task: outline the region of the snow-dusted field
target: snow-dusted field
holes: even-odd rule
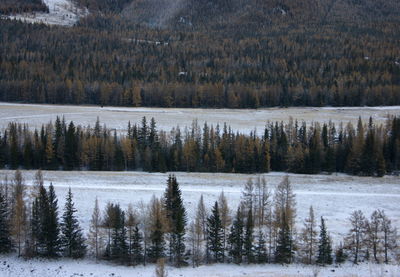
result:
[[[72,26],[82,17],[86,16],[88,12],[86,9],[82,9],[77,7],[73,1],[69,0],[44,0],[44,3],[49,7],[49,13],[41,12],[26,13],[8,16],[8,18],[13,19],[20,20],[29,23],[42,23],[52,25]]]
[[[327,221],[327,226],[336,244],[349,228],[347,219],[354,210],[361,209],[368,218],[374,209],[384,209],[393,222],[394,226],[400,227],[400,178],[392,176],[386,176],[382,178],[358,177],[343,175],[300,175],[290,174],[290,180],[293,186],[297,202],[297,227],[302,227],[303,220],[307,215],[309,206],[313,204],[317,217],[324,216]],[[167,173],[121,172],[92,172],[43,171],[47,186],[51,181],[55,187],[59,200],[60,208],[63,208],[64,199],[69,186],[73,191],[78,214],[83,227],[88,230],[90,218],[96,196],[99,200],[102,209],[108,201],[120,203],[125,209],[131,202],[135,207],[141,201],[147,203],[153,195],[162,196],[166,187]],[[181,188],[189,219],[193,217],[200,195],[203,194],[207,207],[211,207],[222,190],[225,194],[234,211],[239,203],[243,186],[249,177],[255,177],[259,175],[234,174],[190,173],[176,172],[176,176]],[[270,188],[274,189],[286,173],[274,173],[264,174]],[[33,182],[35,171],[23,171],[26,184],[30,186]],[[13,171],[1,170],[0,175],[0,181],[7,175],[12,178]]]
[[[144,115],[148,118],[154,117],[158,125],[159,129],[169,130],[179,124],[181,127],[190,126],[193,120],[197,119],[199,124],[202,126],[204,122],[216,125],[218,123],[222,125],[225,122],[230,125],[236,130],[243,132],[248,133],[256,128],[260,133],[264,128],[267,121],[288,121],[290,117],[309,123],[313,121],[324,122],[331,120],[336,123],[341,122],[346,123],[350,121],[356,123],[359,116],[366,122],[370,116],[377,122],[384,122],[388,115],[400,115],[400,106],[380,107],[361,107],[321,108],[273,108],[252,110],[248,109],[243,110],[231,109],[193,109],[175,108],[171,109],[157,108],[131,108],[88,106],[48,105],[21,104],[7,103],[0,103],[0,128],[4,127],[10,122],[14,121],[24,123],[29,123],[31,127],[40,127],[41,124],[54,120],[57,115],[61,116],[65,116],[66,120],[71,121],[83,125],[94,125],[97,117],[110,128],[114,128],[118,130],[125,130],[129,120],[134,123],[139,122]]]
[[[202,266],[195,268],[188,267],[179,269],[175,268],[167,267],[167,277],[237,277],[241,276],[258,277],[311,277],[315,276],[324,277],[396,277],[400,276],[400,266],[390,265],[362,264],[357,266],[348,264],[338,267],[333,266],[321,267],[317,267],[297,265],[284,266],[278,265],[253,265],[249,266],[243,265],[212,265]],[[5,277],[25,277],[29,276],[52,277],[70,277],[74,276],[91,277],[151,277],[155,276],[155,270],[154,265],[131,267],[106,264],[104,262],[97,264],[93,261],[85,260],[81,261],[69,260],[64,259],[59,261],[29,260],[18,259],[12,256],[0,256],[0,276]]]

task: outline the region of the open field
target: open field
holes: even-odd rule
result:
[[[343,175],[302,175],[290,174],[290,180],[293,186],[297,202],[297,225],[301,229],[303,220],[307,215],[309,206],[313,205],[317,217],[324,216],[327,221],[327,225],[335,243],[339,243],[339,238],[343,236],[350,227],[347,219],[354,210],[362,210],[368,218],[374,209],[384,209],[393,222],[394,226],[400,227],[400,178],[392,176],[386,176],[382,178],[358,177]],[[137,206],[140,201],[147,203],[153,195],[162,196],[166,187],[167,173],[121,172],[94,172],[43,171],[47,186],[52,182],[59,198],[60,209],[62,209],[65,196],[69,186],[72,189],[79,217],[83,227],[87,230],[95,199],[97,196],[102,209],[108,201],[120,203],[125,209],[129,203]],[[207,208],[211,206],[223,190],[234,211],[240,200],[242,188],[249,177],[255,177],[259,175],[233,174],[189,173],[176,172],[176,176],[181,188],[189,219],[193,217],[200,195],[203,194]],[[264,175],[272,191],[286,173],[274,173]],[[31,186],[33,182],[35,171],[22,171],[27,185]],[[1,181],[7,174],[11,179],[13,171],[1,170],[0,175]]]
[[[135,123],[140,121],[143,116],[149,118],[154,117],[158,125],[159,129],[169,130],[177,125],[182,127],[189,126],[196,118],[201,126],[205,122],[216,125],[218,123],[222,125],[225,122],[236,130],[247,133],[255,129],[259,132],[264,128],[267,121],[288,121],[290,117],[309,123],[314,121],[323,122],[327,122],[331,120],[336,123],[341,122],[346,123],[350,121],[355,123],[360,116],[366,123],[370,115],[377,122],[384,122],[388,115],[400,115],[400,106],[380,107],[343,107],[335,108],[331,107],[319,108],[274,108],[251,110],[247,109],[243,110],[229,109],[188,109],[138,108],[104,107],[92,106],[41,105],[26,104],[0,103],[0,128],[4,127],[10,122],[29,123],[30,127],[40,127],[41,124],[47,123],[51,120],[55,120],[56,116],[65,116],[67,121],[73,121],[78,124],[85,126],[89,124],[93,126],[97,118],[109,127],[118,130],[125,130],[127,126],[128,121]]]

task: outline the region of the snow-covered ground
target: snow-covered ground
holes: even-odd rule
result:
[[[358,177],[343,175],[303,175],[289,174],[296,195],[297,205],[297,225],[301,229],[303,220],[307,215],[309,207],[313,205],[317,218],[324,216],[327,221],[327,225],[336,245],[349,228],[348,218],[353,210],[362,210],[368,218],[375,209],[384,209],[393,222],[394,226],[400,227],[400,178],[393,176],[386,176],[382,178]],[[102,209],[108,201],[120,203],[125,209],[131,202],[136,208],[141,200],[147,204],[152,196],[162,196],[166,187],[167,173],[122,172],[50,171],[43,171],[47,186],[52,181],[59,199],[60,209],[62,209],[67,189],[71,187],[82,226],[83,226],[87,231],[96,196]],[[222,190],[228,199],[234,211],[240,200],[242,189],[248,178],[259,175],[236,174],[190,173],[177,172],[176,175],[182,191],[184,202],[188,212],[188,219],[193,218],[200,195],[203,194],[206,206],[210,208]],[[272,172],[264,175],[270,188],[274,189],[281,180],[285,173]],[[32,185],[35,171],[22,171],[28,186]],[[0,175],[0,181],[7,175],[11,179],[13,171],[1,170]]]
[[[52,25],[72,26],[82,17],[86,16],[88,13],[87,9],[82,9],[77,7],[73,1],[69,0],[44,0],[44,3],[49,7],[49,13],[41,12],[26,13],[8,16],[8,18],[19,20],[30,23],[42,23]]]
[[[249,266],[243,265],[226,264],[222,265],[208,265],[195,268],[188,267],[179,269],[175,268],[167,267],[167,277],[237,277],[241,276],[258,277],[311,277],[315,276],[324,277],[395,277],[400,276],[400,266],[390,265],[362,264],[357,266],[346,264],[339,267],[333,266],[319,267],[296,265],[285,266],[277,265],[253,265]],[[80,261],[70,260],[49,261],[41,260],[25,260],[16,258],[12,256],[0,256],[0,276],[5,277],[25,277],[29,276],[52,277],[70,277],[74,276],[91,277],[151,277],[155,276],[155,270],[154,265],[131,267],[106,264],[103,262],[97,265],[94,261],[84,260]]]
[[[261,134],[267,121],[288,121],[290,117],[309,123],[313,121],[324,122],[331,120],[336,123],[341,122],[346,123],[350,121],[356,123],[359,116],[367,123],[370,116],[377,122],[381,123],[385,121],[388,115],[400,115],[400,106],[378,107],[361,107],[315,108],[311,107],[303,108],[269,108],[253,110],[249,109],[240,110],[236,109],[193,109],[175,108],[171,109],[157,108],[130,108],[114,107],[82,106],[54,105],[17,104],[12,103],[0,103],[0,128],[4,127],[10,122],[14,121],[24,123],[29,123],[30,127],[40,127],[42,123],[47,123],[51,120],[55,120],[56,115],[65,116],[66,120],[71,120],[78,124],[85,125],[94,125],[97,117],[110,128],[114,128],[117,130],[126,130],[128,121],[135,123],[139,123],[144,115],[149,119],[154,116],[159,129],[169,130],[179,124],[181,127],[190,126],[193,120],[197,119],[201,127],[206,122],[216,125],[218,123],[222,125],[225,122],[236,130],[247,133],[256,129]]]

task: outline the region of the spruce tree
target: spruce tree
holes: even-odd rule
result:
[[[255,248],[255,254],[256,262],[259,264],[263,264],[267,262],[268,260],[268,256],[267,252],[266,243],[263,232],[260,230],[257,237],[257,244]]]
[[[0,192],[0,253],[7,253],[11,251],[12,247],[10,228],[9,219],[9,211],[7,202],[1,191]]]
[[[49,185],[48,198],[49,208],[47,214],[47,226],[46,255],[52,257],[57,256],[60,249],[59,233],[58,212],[58,201],[52,183]]]
[[[212,254],[214,263],[215,262],[221,262],[223,249],[222,247],[223,231],[220,217],[219,212],[218,203],[216,200],[215,204],[212,209],[211,214],[208,218],[207,221],[207,239],[208,251]]]
[[[292,246],[292,239],[290,230],[289,226],[287,222],[285,213],[283,213],[283,220],[280,230],[279,228],[277,244],[275,252],[275,261],[282,264],[285,263],[291,263],[293,255]]]
[[[132,238],[131,252],[133,264],[136,265],[137,265],[143,262],[143,246],[142,248],[143,241],[143,237],[138,227],[139,226],[136,226],[133,233]]]
[[[332,258],[332,252],[331,241],[327,232],[327,230],[325,225],[325,221],[323,217],[321,217],[320,234],[319,244],[318,248],[318,252],[317,263],[322,264],[332,264],[333,259]]]
[[[125,213],[121,209],[119,205],[114,205],[115,212],[115,216],[113,224],[112,240],[111,251],[111,259],[123,264],[128,262],[128,245],[126,241],[127,237],[126,233],[125,220]]]
[[[184,258],[185,246],[184,242],[185,238],[186,214],[178,183],[174,175],[170,175],[168,179],[166,191],[165,190],[164,202],[166,214],[170,230],[170,255],[171,261],[178,267],[184,263]]]
[[[64,253],[64,256],[74,258],[81,258],[85,255],[86,249],[84,242],[84,238],[82,232],[75,214],[77,210],[75,209],[74,204],[72,199],[73,195],[72,194],[71,189],[69,189],[66,200],[64,211],[62,218],[61,229],[61,246]]]
[[[249,264],[254,262],[254,258],[253,239],[253,227],[254,229],[253,216],[252,207],[250,206],[247,217],[246,225],[244,237],[244,254],[246,258],[247,263],[249,263]]]
[[[242,262],[243,248],[243,232],[244,224],[243,222],[241,208],[239,207],[236,214],[235,218],[231,227],[230,233],[228,237],[228,243],[230,247],[229,254],[229,255],[234,263],[239,264]]]

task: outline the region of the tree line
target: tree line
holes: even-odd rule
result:
[[[59,218],[57,199],[53,186],[45,187],[41,170],[36,173],[34,185],[27,189],[20,171],[16,171],[13,180],[4,180],[1,185],[0,198],[0,254],[16,250],[20,256],[53,258],[58,257],[82,258],[86,255],[94,258],[132,266],[154,263],[164,258],[170,265],[178,267],[190,265],[194,267],[204,264],[217,263],[253,264],[279,263],[283,264],[294,263],[317,264],[322,265],[350,261],[356,264],[360,262],[369,261],[380,263],[387,263],[398,260],[400,256],[398,247],[396,230],[383,210],[377,210],[372,213],[369,219],[359,210],[353,212],[348,219],[350,228],[339,244],[333,245],[325,217],[321,217],[317,228],[317,217],[312,206],[300,229],[296,224],[296,201],[292,186],[288,177],[284,177],[273,192],[269,187],[265,179],[260,177],[248,180],[243,189],[240,203],[234,211],[222,191],[210,211],[206,207],[204,197],[200,197],[197,208],[192,219],[188,218],[178,181],[174,175],[169,175],[164,195],[159,198],[154,196],[148,204],[142,202],[131,205],[125,210],[117,203],[106,203],[103,213],[99,207],[99,203],[96,197],[89,229],[85,235],[78,222],[70,188],[67,195],[63,215]]]
[[[278,171],[313,174],[324,172],[344,172],[350,174],[365,176],[382,176],[387,173],[396,173],[400,166],[400,118],[395,116],[387,119],[386,124],[377,125],[370,119],[367,125],[360,118],[355,128],[351,123],[336,125],[332,122],[321,124],[315,122],[310,125],[290,119],[289,123],[277,122],[267,122],[265,128],[260,136],[253,130],[249,135],[236,132],[226,124],[213,126],[206,123],[201,128],[196,121],[183,129],[177,127],[168,132],[157,129],[154,117],[148,122],[144,116],[140,123],[133,124],[129,122],[126,130],[120,133],[101,125],[98,119],[93,127],[76,126],[73,122],[67,123],[64,118],[57,117],[54,123],[50,122],[39,129],[31,130],[27,124],[10,123],[0,135],[0,168],[48,169],[55,170],[141,170],[153,172],[179,171],[198,172],[227,172],[248,173]]]
[[[36,103],[84,104],[127,106],[252,108],[278,106],[355,106],[400,105],[399,33],[396,22],[377,22],[351,26],[290,25],[272,24],[265,28],[253,27],[237,24],[217,30],[155,29],[135,24],[116,15],[104,14],[93,14],[79,22],[77,26],[69,29],[20,23],[2,19],[0,27],[0,101]]]

